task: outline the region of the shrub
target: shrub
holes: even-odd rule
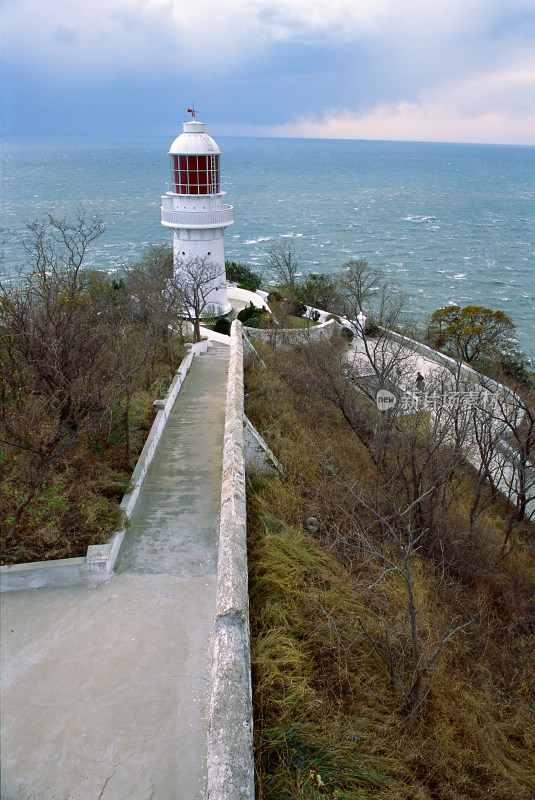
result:
[[[502,356],[500,360],[500,366],[505,376],[519,383],[526,388],[532,387],[535,382],[535,373],[527,358],[520,352],[514,350],[507,356]]]
[[[305,314],[307,309],[305,304],[297,300],[292,303],[292,304],[288,311],[290,315],[298,317],[303,317]]]
[[[373,323],[365,325],[365,330],[364,332],[366,337],[373,338],[380,336],[380,330],[378,326]]]
[[[255,328],[259,328],[268,327],[268,324],[271,318],[267,311],[264,309],[257,309],[257,313],[256,313],[251,317],[245,323],[247,327]]]
[[[216,320],[214,327],[214,331],[226,335],[230,335],[231,321],[226,317],[222,317]]]
[[[262,281],[261,277],[247,266],[233,261],[226,261],[225,263],[226,277],[228,281],[237,283],[240,288],[248,289],[253,292],[260,288]]]
[[[335,278],[324,274],[310,274],[304,282],[296,288],[296,295],[299,300],[310,306],[320,308],[326,310],[335,310],[340,304],[340,298]]]
[[[257,310],[255,306],[251,302],[247,307],[238,312],[237,317],[238,320],[245,324],[247,320],[254,316]]]
[[[283,295],[279,290],[275,289],[271,291],[270,292],[267,299],[268,304],[271,303],[281,302],[284,298],[283,299]]]

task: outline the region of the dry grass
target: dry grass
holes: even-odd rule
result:
[[[388,667],[364,633],[362,625],[377,644],[386,633],[400,664],[409,643],[400,580],[389,577],[370,590],[381,571],[381,563],[346,544],[373,530],[374,522],[353,505],[322,467],[329,463],[365,490],[374,473],[362,447],[349,435],[334,410],[299,392],[270,367],[264,371],[249,370],[247,381],[247,412],[285,467],[284,478],[253,478],[249,488],[250,592],[258,797],[262,800],[289,798],[378,798],[402,800],[527,800],[535,796],[534,634],[533,557],[531,550],[521,547],[497,565],[496,549],[501,539],[499,510],[491,509],[482,524],[485,535],[471,547],[462,539],[463,512],[455,508],[443,523],[443,536],[461,540],[456,558],[438,559],[435,543],[414,558],[414,574],[421,640],[436,643],[450,618],[473,619],[470,627],[445,645],[428,698],[419,713],[403,714],[399,690],[392,684]],[[303,529],[308,515],[319,519],[320,531],[313,537]],[[269,363],[283,356],[265,354]]]

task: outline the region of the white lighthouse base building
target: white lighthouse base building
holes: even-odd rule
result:
[[[220,151],[216,143],[205,131],[206,124],[193,120],[183,124],[183,133],[174,140],[169,151],[171,162],[171,179],[170,190],[162,197],[161,220],[163,225],[173,230],[173,245],[175,272],[178,278],[185,265],[195,263],[198,269],[206,264],[206,269],[214,276],[209,291],[209,309],[216,317],[228,313],[232,308],[227,298],[223,236],[225,228],[234,223],[232,206],[222,203],[224,193],[220,191],[219,163]]]

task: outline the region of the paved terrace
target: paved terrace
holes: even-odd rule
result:
[[[150,468],[117,562],[115,574],[108,583],[94,587],[80,586],[9,592],[2,594],[3,689],[2,714],[2,800],[195,800],[206,796],[206,703],[210,676],[211,636],[215,612],[215,591],[226,386],[229,348],[221,345],[196,358],[178,396]]]

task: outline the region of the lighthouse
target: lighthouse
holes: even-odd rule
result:
[[[233,224],[233,206],[222,203],[222,197],[225,193],[220,191],[220,150],[214,139],[207,134],[205,124],[195,119],[196,112],[191,110],[192,120],[183,123],[183,131],[173,142],[169,150],[171,173],[169,189],[162,198],[161,213],[161,223],[173,231],[174,273],[180,278],[181,266],[188,263],[194,263],[200,266],[207,265],[215,276],[209,291],[209,307],[215,316],[226,314],[232,308],[227,299],[223,235],[225,228]]]

